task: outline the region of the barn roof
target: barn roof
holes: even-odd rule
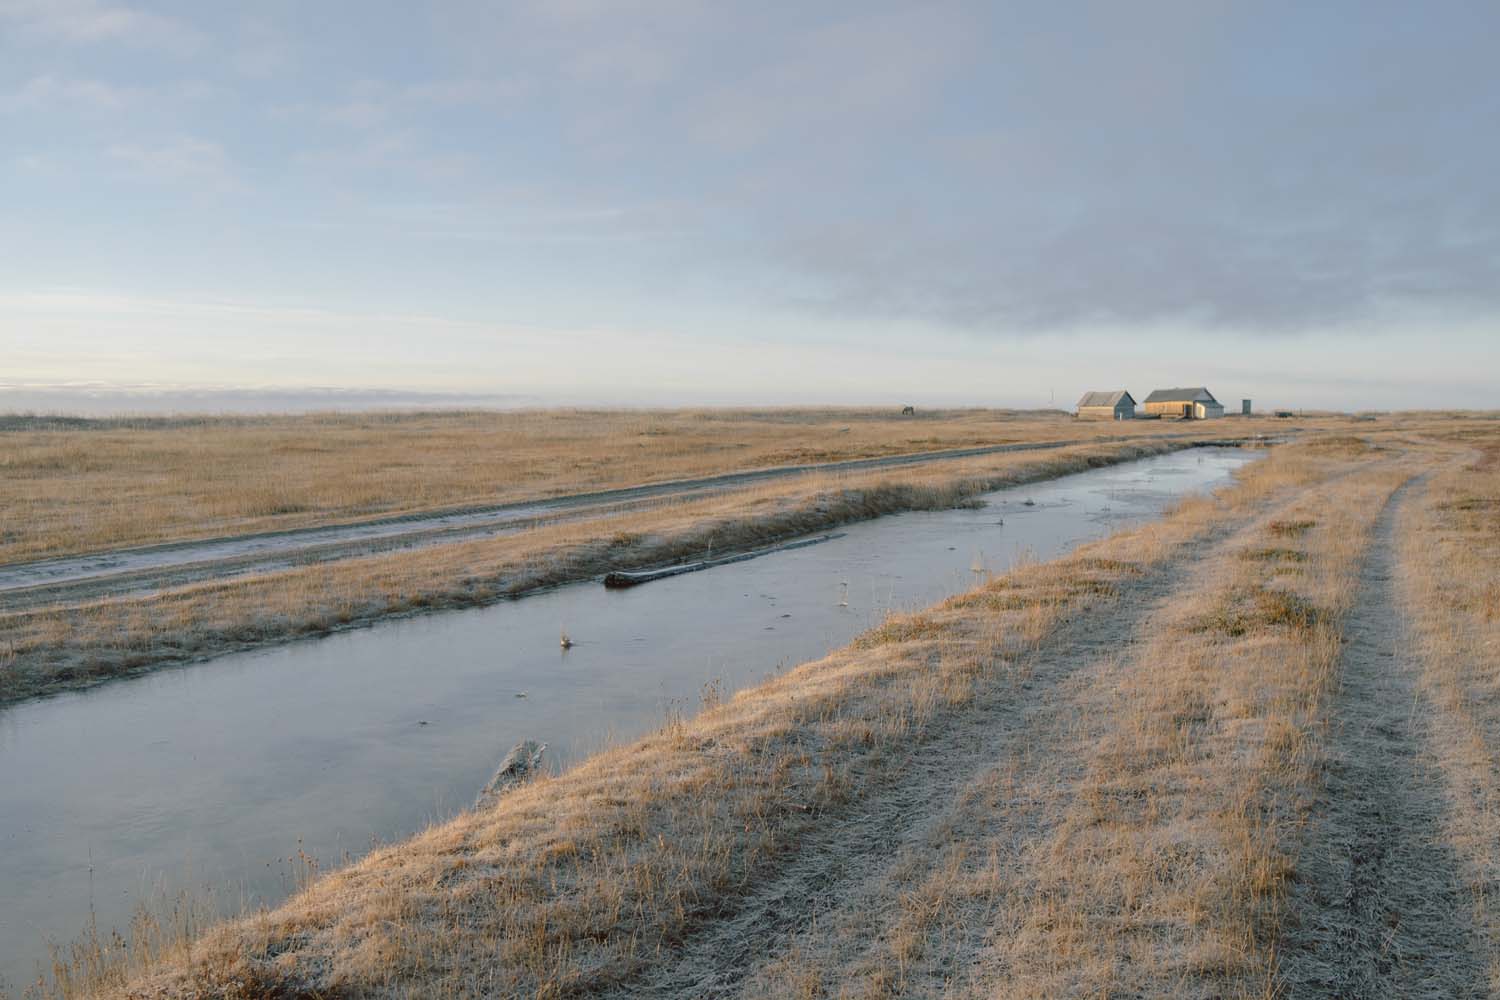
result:
[[[1086,392],[1077,404],[1079,408],[1090,407],[1114,407],[1123,399],[1129,399],[1133,406],[1135,401],[1125,389],[1115,391],[1096,391]]]
[[[1201,386],[1194,387],[1159,389],[1152,392],[1146,399],[1145,403],[1168,402],[1188,402],[1193,401],[1218,402],[1207,389]]]

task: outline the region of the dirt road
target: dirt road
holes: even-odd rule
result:
[[[787,466],[558,497],[547,500],[464,508],[384,518],[362,522],[104,551],[75,556],[0,566],[0,608],[17,609],[61,601],[149,592],[171,586],[403,549],[428,546],[524,530],[541,524],[600,517],[645,509],[659,504],[702,498],[765,482],[812,474],[836,474],[894,468],[1007,453],[1055,449],[1085,442],[1068,440],[1009,444],[819,464]],[[1201,443],[1234,444],[1230,441],[1199,442],[1193,434],[1167,435],[1182,448]]]
[[[1482,997],[1488,993],[1472,917],[1473,900],[1462,886],[1457,859],[1445,845],[1441,778],[1426,755],[1423,725],[1434,716],[1417,688],[1418,671],[1394,588],[1394,523],[1410,485],[1394,496],[1380,518],[1361,576],[1359,595],[1344,628],[1346,642],[1331,730],[1326,783],[1298,870],[1282,955],[1281,973],[1287,997],[1432,998]]]
[[[1115,672],[1123,668],[1120,655],[1170,602],[1182,576],[1211,555],[1227,532],[1220,530],[1055,632],[964,711],[939,716],[922,732],[876,794],[862,800],[853,814],[821,826],[776,878],[758,884],[744,903],[610,995],[634,997],[820,995],[980,995],[1002,971],[991,948],[995,914],[1030,886],[1028,872],[1069,809],[1102,731],[1109,723]]]

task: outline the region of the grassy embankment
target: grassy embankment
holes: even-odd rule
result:
[[[1466,885],[1472,894],[1475,919],[1485,943],[1490,994],[1500,994],[1500,432],[1454,434],[1455,442],[1475,449],[1468,459],[1433,476],[1400,521],[1401,587],[1414,628],[1414,638],[1422,669],[1421,690],[1435,711],[1425,733],[1444,780],[1448,813],[1445,833],[1462,863]]]
[[[1196,995],[1205,979],[1230,992],[1255,991],[1269,979],[1281,897],[1338,645],[1337,626],[1369,528],[1386,498],[1418,463],[1353,441],[1280,447],[1219,498],[1190,499],[1162,522],[1116,536],[1052,563],[1026,567],[926,612],[894,618],[852,646],[563,774],[510,792],[493,808],[463,816],[321,879],[278,909],[230,923],[193,943],[83,956],[91,975],[76,991],[105,990],[127,979],[161,995],[554,995],[608,992],[665,963],[714,923],[732,918],[764,881],[903,783],[926,745],[962,726],[976,706],[1025,705],[1033,664],[1056,642],[1058,663],[1088,660],[1069,645],[1103,607],[1133,601],[1147,580],[1165,589],[1167,613],[1142,618],[1136,643],[1079,681],[1101,709],[1087,720],[1104,735],[1070,747],[1071,721],[1044,736],[1082,756],[1073,784],[1046,787],[1036,837],[950,844],[939,856],[910,859],[873,916],[882,925],[853,963],[818,964],[817,949],[776,957],[787,935],[777,932],[755,976],[814,995],[892,995],[934,971],[961,969],[974,986],[1004,981],[1009,995],[1052,995],[1145,985],[1153,995]],[[974,778],[982,784],[1048,747],[1009,746]],[[949,945],[973,941],[973,926],[984,930],[974,965],[954,966]],[[965,784],[951,809],[981,808],[987,799]]]
[[[1171,450],[1178,445],[1166,440],[1122,441],[1103,436],[1100,443],[833,476],[808,475],[758,485],[713,498],[672,503],[653,509],[543,527],[529,531],[173,587],[149,595],[100,598],[0,613],[0,703],[58,690],[81,687],[168,664],[350,627],[397,615],[481,604],[618,569],[638,568],[682,558],[744,549],[897,511],[940,508],[962,504],[979,492]],[[1244,431],[1223,421],[1207,433],[1227,437]],[[1039,425],[1027,424],[1034,438]]]

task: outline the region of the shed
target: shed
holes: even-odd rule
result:
[[[1136,402],[1127,390],[1097,391],[1086,392],[1080,399],[1077,406],[1077,417],[1085,419],[1116,420],[1134,419]]]
[[[1154,391],[1143,401],[1147,414],[1162,417],[1178,417],[1184,419],[1212,419],[1224,416],[1224,408],[1205,387],[1195,387],[1160,389]]]
[[[1180,417],[1186,420],[1210,420],[1224,415],[1224,406],[1214,398],[1214,393],[1199,385],[1186,388],[1160,388],[1145,399],[1146,412],[1157,417]]]

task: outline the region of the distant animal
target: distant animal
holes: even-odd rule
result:
[[[574,641],[565,633],[563,633],[560,638],[560,645],[562,649],[569,649],[574,645]]]
[[[903,416],[915,416],[916,412],[914,406],[908,405],[903,407],[901,414]]]

